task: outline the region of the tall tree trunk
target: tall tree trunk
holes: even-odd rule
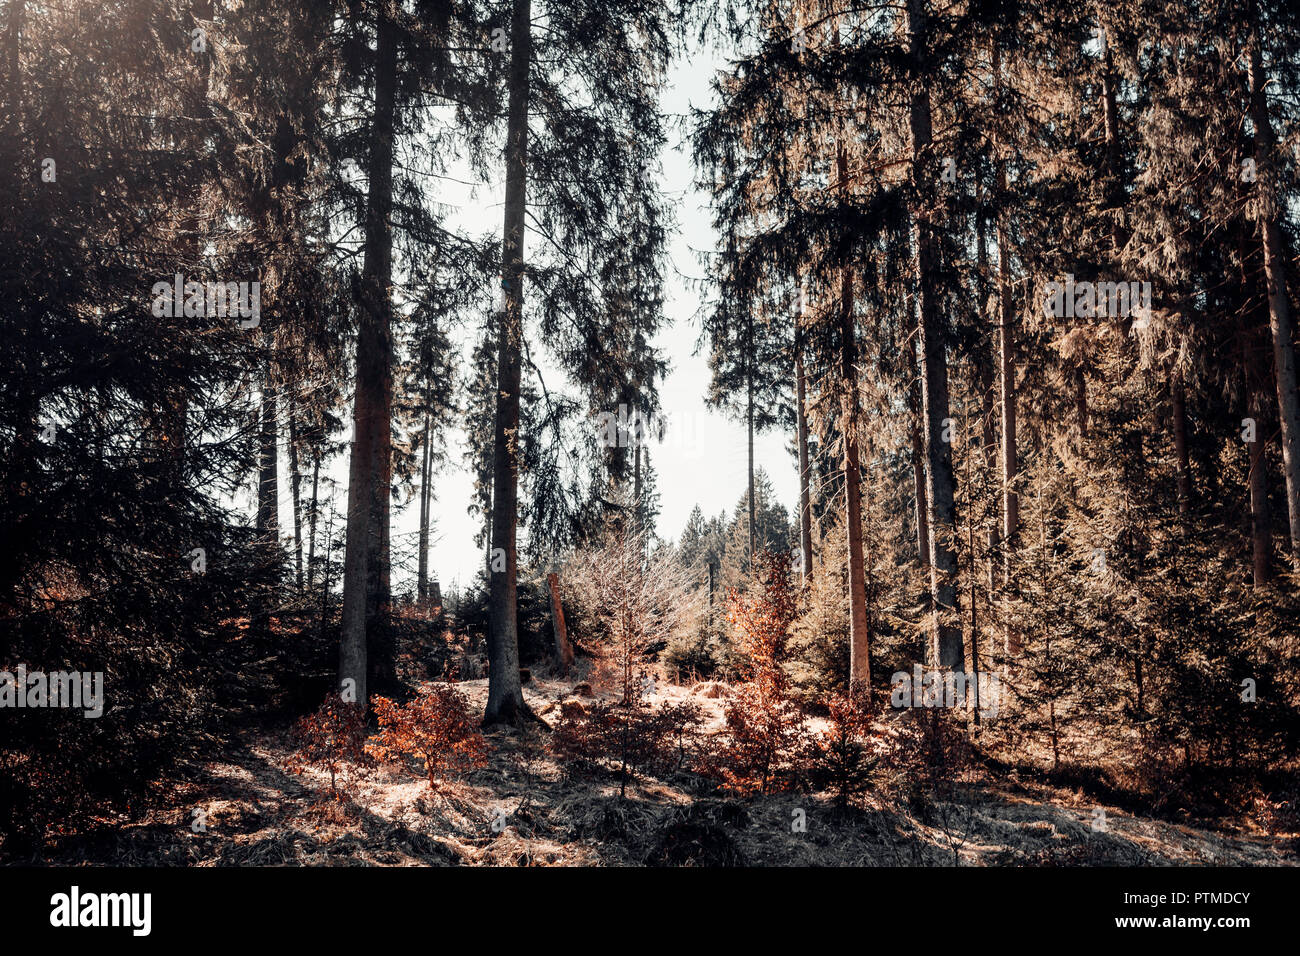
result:
[[[634,513],[634,525],[639,532],[641,528],[642,480],[642,438],[639,434],[635,441],[633,456],[633,491]]]
[[[298,441],[297,419],[294,400],[289,400],[287,411],[289,430],[289,454],[291,485],[293,527],[296,573],[296,589],[301,593],[304,585],[301,497],[301,474]]]
[[[317,528],[318,496],[319,487],[320,455],[319,448],[313,448],[313,464],[308,533],[308,549],[306,561],[306,584],[309,589],[313,581],[313,574]]]
[[[1075,414],[1078,432],[1078,448],[1081,455],[1084,447],[1083,442],[1088,436],[1089,408],[1087,386],[1087,378],[1082,364],[1076,364],[1070,372],[1074,390],[1074,396]]]
[[[844,463],[849,574],[850,636],[850,673],[851,689],[870,695],[870,636],[867,619],[864,550],[862,530],[860,461],[857,434],[857,418],[856,334],[853,303],[854,297],[851,270],[844,268],[841,313],[843,416]]]
[[[1188,445],[1185,388],[1183,373],[1176,369],[1171,374],[1171,411],[1175,445],[1177,494],[1179,514],[1185,518],[1190,514],[1192,491]]]
[[[20,58],[26,13],[27,0],[13,0],[7,5],[5,29],[5,46],[6,70],[14,107],[3,120],[6,129],[14,142],[21,142],[23,113],[16,107],[23,102],[23,80]],[[197,9],[204,0],[200,0]]]
[[[389,342],[388,376],[380,396],[380,410],[377,418],[386,425],[378,436],[374,464],[375,474],[373,494],[374,516],[369,540],[370,552],[367,570],[373,575],[369,585],[367,620],[368,664],[370,668],[370,686],[377,692],[393,692],[397,689],[395,632],[392,625],[391,608],[391,543],[392,417],[391,336]]]
[[[186,452],[186,432],[190,397],[183,385],[175,389],[162,413],[162,443],[167,466],[176,481],[181,477]],[[196,184],[195,195],[187,197],[189,208],[194,211],[183,220],[180,233],[187,238],[184,254],[186,260],[196,265],[202,261],[204,250],[203,223],[200,211],[203,206],[203,181],[200,177]],[[185,55],[195,58],[195,111],[202,121],[209,117],[208,99],[210,86],[211,58],[206,46],[213,41],[207,37],[202,53],[192,50],[189,43],[185,43]],[[205,123],[196,123],[186,141],[190,156],[205,156],[208,152],[206,144],[207,130]],[[191,7],[192,22],[195,26],[208,24],[214,17],[214,0],[196,0]],[[169,331],[183,342],[187,338],[188,330],[178,326]],[[176,302],[173,322],[181,318],[181,302]],[[194,166],[202,177],[202,163]],[[182,348],[188,350],[186,343]]]
[[[375,104],[372,118],[363,266],[361,281],[356,361],[356,383],[353,414],[354,430],[350,462],[339,681],[353,681],[357,703],[367,705],[371,677],[388,678],[388,662],[373,659],[385,656],[389,647],[379,631],[389,606],[379,590],[387,577],[387,555],[383,552],[391,460],[392,331],[391,320],[392,235],[391,230],[393,141],[397,68],[397,34],[386,5],[379,5],[375,66]]]
[[[1111,222],[1112,260],[1118,264],[1121,250],[1128,240],[1118,215],[1125,202],[1125,192],[1121,176],[1121,164],[1122,158],[1119,135],[1117,95],[1118,80],[1115,73],[1109,37],[1109,29],[1102,25],[1101,44],[1103,55],[1102,90],[1103,110],[1103,123],[1106,151],[1106,166],[1108,206],[1113,213]]]
[[[998,457],[994,424],[997,412],[996,388],[994,382],[994,367],[997,363],[997,350],[990,333],[987,346],[980,349],[977,361],[977,371],[981,413],[980,439],[985,476],[997,475]],[[978,263],[978,305],[981,318],[989,300],[987,230],[987,219],[981,214],[978,219],[977,253]],[[994,557],[999,540],[998,509],[994,503],[991,515],[986,519],[987,579],[987,592],[990,603],[995,599],[996,585],[996,573]],[[972,609],[972,647],[975,643],[974,630],[975,614]],[[974,573],[974,561],[972,557],[972,573]]]
[[[840,332],[841,346],[841,424],[844,455],[850,622],[850,692],[866,694],[868,701],[871,693],[870,638],[867,618],[864,553],[862,527],[858,433],[858,402],[855,297],[853,271],[845,265],[841,273]],[[847,154],[842,139],[837,151],[837,172],[840,189],[847,192],[848,172]]]
[[[999,236],[1000,277],[998,338],[999,342],[999,392],[1002,428],[1001,455],[1001,480],[1003,491],[1003,522],[1002,535],[1005,551],[1004,581],[1011,582],[1016,533],[1019,527],[1019,498],[1017,487],[1019,468],[1017,441],[1017,401],[1015,379],[1016,373],[1011,311],[1010,288],[1006,264],[1008,252],[1003,236]]]
[[[1009,236],[1003,213],[999,210],[996,226],[996,242],[998,249],[998,331],[1000,415],[1002,428],[1001,455],[1001,480],[1003,492],[1003,520],[1002,537],[1005,549],[1004,579],[1010,584],[1015,546],[1015,536],[1019,526],[1019,496],[1017,490],[1018,471],[1016,374]],[[1005,198],[1005,168],[999,168],[999,193]]]
[[[998,251],[998,382],[1001,428],[1001,473],[1002,497],[1003,589],[1008,592],[1014,587],[1014,566],[1017,555],[1017,533],[1020,526],[1018,484],[1019,464],[1017,437],[1017,410],[1014,320],[1010,266],[1010,230],[1005,209],[1008,201],[1007,179],[1005,162],[1000,160],[997,165],[997,210],[995,218],[995,241]],[[1003,656],[1008,659],[1019,650],[1019,638],[1007,620],[1003,630]],[[1001,63],[996,44],[993,50],[994,83],[1001,84]],[[1080,426],[1086,428],[1086,388]]]
[[[325,551],[322,576],[320,630],[323,632],[328,620],[330,586],[330,574],[333,542],[332,529],[336,513],[332,494],[330,504],[330,513],[325,536]],[[360,671],[364,678],[364,663]],[[359,700],[365,700],[362,696]]]
[[[928,570],[930,565],[930,544],[929,511],[926,484],[924,441],[922,435],[922,415],[919,373],[911,378],[909,389],[909,403],[911,415],[910,433],[914,507],[919,562],[922,568]]]
[[[1253,586],[1257,589],[1264,587],[1272,578],[1272,541],[1266,453],[1265,407],[1264,400],[1267,374],[1251,342],[1245,345],[1245,386],[1247,397],[1247,414],[1255,423],[1254,440],[1248,444],[1249,458],[1249,496],[1251,527]]]
[[[505,213],[502,252],[504,298],[498,347],[498,386],[494,436],[493,485],[488,644],[489,664],[489,687],[484,723],[517,723],[532,714],[523,699],[520,680],[517,629],[517,512],[523,293],[530,52],[530,0],[514,0],[512,13],[507,135]]]
[[[799,326],[800,317],[796,322],[795,348],[796,354],[796,402],[799,481],[800,543],[803,584],[811,584],[813,579],[809,459],[808,444],[808,425],[806,411],[806,380]]]
[[[270,379],[272,373],[269,368],[265,368],[260,400],[260,422],[258,447],[259,463],[259,478],[257,496],[256,531],[264,547],[268,547],[275,542],[275,537],[278,533],[278,477],[277,444],[278,440],[277,417],[277,397],[275,388]],[[269,358],[264,360],[269,364]]]
[[[749,528],[749,566],[751,574],[755,571],[756,547],[756,511],[754,461],[754,396],[753,369],[751,364],[747,371],[747,436],[748,456],[747,461]]]
[[[1275,142],[1266,97],[1257,9],[1252,9],[1248,76],[1250,89],[1252,118],[1255,131],[1256,193],[1256,213],[1263,235],[1264,261],[1285,483],[1288,512],[1292,563],[1300,570],[1300,401],[1297,397],[1296,365],[1285,273],[1286,260],[1280,228],[1274,157]]]
[[[429,525],[429,497],[431,416],[426,408],[423,436],[423,451],[421,477],[418,548],[417,597],[420,607],[424,608],[427,602]]]
[[[957,588],[955,489],[951,445],[943,439],[950,424],[946,344],[933,290],[935,268],[931,224],[934,171],[929,169],[932,137],[929,89],[923,86],[912,95],[910,118],[912,176],[918,199],[911,216],[918,321],[921,332],[922,404],[924,413],[930,526],[931,594],[935,612],[930,659],[934,666],[947,670],[961,670],[964,660]],[[925,45],[926,27],[925,0],[908,0],[908,38],[913,77],[923,84],[929,68]]]
[[[970,608],[970,672],[974,674],[975,688],[968,702],[973,719],[974,733],[978,733],[980,721],[979,681],[981,670],[979,634],[977,580],[977,555],[974,530],[975,522],[975,511],[973,497],[967,511],[967,543],[969,559],[968,575]],[[968,454],[966,458],[966,482],[968,488],[973,488],[972,470],[974,465],[974,455]],[[963,424],[965,433],[969,434],[969,416],[964,414]],[[982,448],[987,450],[987,433],[981,436]],[[988,393],[982,389],[982,394]]]
[[[253,626],[259,629],[268,628],[274,591],[278,588],[279,546],[278,505],[278,398],[275,384],[271,345],[268,340],[263,355],[263,379],[260,403],[259,460],[257,497],[256,528],[260,557],[270,573],[270,591],[259,589],[255,595],[251,612]],[[270,332],[264,332],[264,337],[269,340]]]
[[[1256,588],[1263,587],[1271,578],[1271,519],[1268,496],[1268,487],[1264,436],[1257,432],[1256,439],[1250,446],[1250,500],[1252,535],[1253,583]],[[1257,396],[1252,395],[1252,411],[1256,416],[1262,412]]]

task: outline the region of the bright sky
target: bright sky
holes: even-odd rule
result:
[[[676,540],[697,503],[707,516],[732,509],[746,487],[746,432],[743,422],[730,421],[704,405],[709,379],[706,354],[692,354],[700,331],[695,314],[700,300],[686,282],[704,277],[697,252],[715,247],[706,196],[695,188],[689,145],[673,134],[662,157],[663,189],[678,220],[678,232],[670,237],[665,309],[669,325],[656,342],[672,365],[661,387],[661,402],[671,427],[664,443],[650,448],[661,494],[657,534]],[[473,542],[481,524],[467,510],[473,495],[472,477],[463,466],[464,432],[457,428],[448,435],[449,463],[435,476],[430,574],[444,588],[469,585],[484,561]],[[708,51],[697,51],[674,67],[661,106],[667,114],[688,114],[690,106],[705,107],[710,101],[709,81],[719,61]],[[780,431],[756,436],[755,463],[769,474],[779,501],[789,508],[797,498],[797,466],[787,449],[790,436]],[[473,235],[501,229],[502,209],[499,192],[466,200],[454,218]],[[405,505],[394,501],[393,536],[412,551],[418,530],[418,498]],[[280,493],[281,529],[293,529],[286,463],[282,455]],[[394,593],[414,590],[414,562],[408,567],[393,566]],[[347,466],[345,453],[330,472],[339,485],[338,520],[343,520]]]

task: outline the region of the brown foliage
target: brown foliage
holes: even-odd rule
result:
[[[788,786],[804,740],[804,719],[798,707],[788,696],[789,680],[782,667],[797,607],[786,560],[766,550],[760,560],[765,583],[755,595],[741,595],[733,590],[728,597],[728,620],[734,629],[735,642],[741,654],[740,670],[747,682],[741,685],[725,710],[726,728],[709,770],[723,780],[728,789],[741,793],[765,793]]]
[[[300,774],[309,767],[329,771],[331,794],[337,801],[343,799],[357,771],[367,768],[373,763],[365,747],[367,734],[364,709],[357,703],[346,703],[332,693],[315,712],[300,719],[295,725],[293,733],[297,746],[288,763],[289,772]],[[340,788],[340,777],[345,769],[349,771],[343,779],[344,785]]]
[[[833,790],[840,806],[846,806],[852,798],[868,789],[871,774],[886,749],[882,736],[873,726],[872,716],[866,705],[866,694],[859,693],[835,694],[828,701],[830,727],[812,738],[809,748],[810,774],[815,785]]]
[[[635,692],[632,701],[612,703],[601,701],[582,707],[565,708],[551,742],[551,749],[560,759],[571,762],[584,761],[594,763],[602,759],[611,759],[620,763],[625,785],[628,774],[638,772],[664,773],[679,769],[694,751],[702,716],[701,708],[694,703],[667,704],[657,707],[643,702]]]
[[[470,714],[466,698],[454,688],[440,684],[410,703],[402,706],[384,697],[374,697],[372,703],[381,731],[366,749],[379,759],[392,759],[409,756],[422,759],[431,790],[436,790],[438,778],[462,775],[486,763],[487,743]]]

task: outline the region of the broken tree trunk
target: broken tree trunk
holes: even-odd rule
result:
[[[550,594],[556,659],[562,670],[563,675],[567,676],[574,661],[574,651],[568,638],[559,588],[558,575],[554,572],[547,574],[547,582]]]

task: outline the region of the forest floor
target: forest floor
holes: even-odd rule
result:
[[[54,839],[45,861],[53,864],[199,866],[254,865],[801,865],[806,866],[941,865],[1298,865],[1300,839],[1247,826],[1219,829],[1139,816],[1076,789],[1023,778],[1015,773],[977,773],[945,799],[902,800],[869,793],[846,811],[837,808],[831,795],[794,793],[740,798],[724,795],[694,774],[633,778],[621,798],[619,774],[574,779],[547,751],[542,733],[487,732],[492,749],[486,766],[433,792],[416,770],[387,766],[354,779],[347,804],[330,799],[328,775],[289,772],[292,738],[285,728],[237,743],[185,778],[166,782],[166,799],[139,820],[105,820],[93,830]],[[572,695],[571,683],[534,677],[525,687],[525,699],[544,720],[555,721],[559,703]],[[660,699],[695,701],[705,708],[712,728],[721,726],[723,699],[706,697],[685,687],[660,685]],[[456,684],[480,713],[486,697],[486,679]],[[1105,828],[1093,829],[1102,807]]]

